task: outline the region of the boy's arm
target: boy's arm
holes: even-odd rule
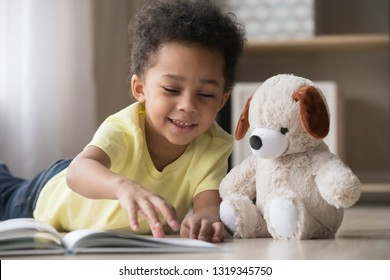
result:
[[[220,219],[219,212],[219,206],[221,202],[218,190],[208,190],[200,193],[194,198],[193,207],[193,212],[191,216],[186,217],[182,223],[181,228],[181,237],[188,237],[217,243],[223,241],[224,235],[224,227]]]
[[[146,189],[133,180],[115,173],[110,170],[111,161],[107,154],[99,148],[94,146],[90,146],[85,149],[74,159],[69,167],[66,180],[69,187],[76,192],[88,198],[95,199],[117,199],[121,205],[128,214],[131,226],[133,230],[138,230],[138,215],[143,216],[149,223],[153,236],[158,237],[164,237],[164,232],[157,213],[160,213],[165,217],[172,229],[178,230],[179,226],[177,220],[176,212],[172,205],[162,198]]]
[[[119,187],[126,179],[110,171],[111,161],[107,154],[99,148],[93,146],[89,146],[84,150],[73,160],[68,169],[66,180],[69,187],[76,192],[88,198],[95,199],[117,199],[116,193]]]

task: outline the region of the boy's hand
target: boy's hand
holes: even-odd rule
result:
[[[193,214],[186,217],[183,221],[181,225],[180,233],[182,237],[186,237],[203,240],[210,242],[217,243],[224,241],[224,226],[220,219],[219,214],[219,206],[221,201],[218,190],[209,190],[198,193],[194,199],[193,206]]]
[[[165,237],[163,226],[159,218],[159,212],[163,215],[171,228],[175,231],[179,230],[179,225],[176,212],[173,206],[161,197],[146,189],[133,181],[130,180],[125,183],[123,187],[119,188],[117,193],[117,197],[121,205],[128,213],[131,228],[135,231],[137,231],[139,227],[138,219],[138,215],[140,215],[146,219],[149,224],[153,237]]]
[[[196,214],[190,215],[192,216],[187,216],[183,221],[181,225],[180,236],[184,237],[202,240],[215,243],[223,242],[224,238],[224,226],[222,222],[218,220],[206,218]]]

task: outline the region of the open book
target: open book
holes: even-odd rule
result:
[[[216,245],[203,241],[186,238],[155,238],[148,236],[142,236],[128,232],[118,231],[104,231],[80,229],[62,235],[52,226],[31,218],[20,218],[0,222],[0,256],[21,255],[56,254],[100,253],[119,253],[170,252],[192,252],[220,250]]]

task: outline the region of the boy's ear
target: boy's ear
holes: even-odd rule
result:
[[[143,103],[146,101],[143,89],[144,89],[143,82],[143,81],[139,76],[135,75],[133,75],[131,79],[131,87],[133,96],[140,102]]]
[[[230,95],[230,91],[227,91],[223,93],[223,94],[219,108],[220,111],[225,105],[228,100]]]

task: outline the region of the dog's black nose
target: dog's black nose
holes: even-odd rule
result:
[[[252,136],[251,136],[249,140],[250,144],[251,147],[255,150],[259,150],[262,146],[262,141],[260,137],[255,135],[254,135]]]

